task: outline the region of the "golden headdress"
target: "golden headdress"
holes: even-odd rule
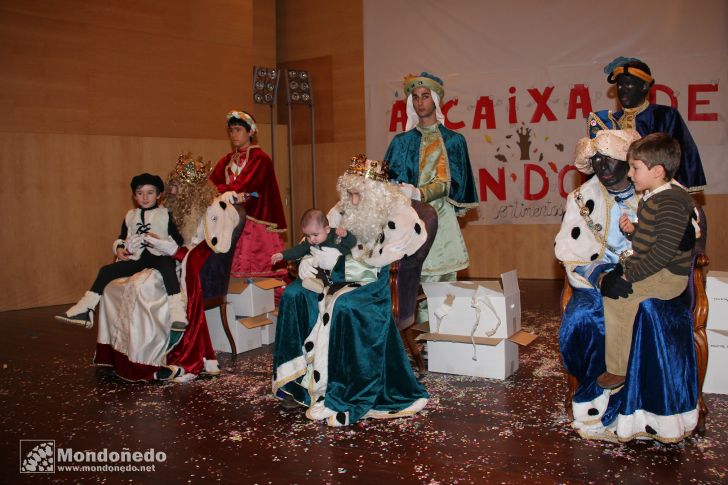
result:
[[[168,179],[177,181],[191,185],[195,185],[207,180],[211,171],[211,161],[204,162],[203,157],[199,156],[193,159],[191,151],[179,155],[175,168],[170,173]]]
[[[368,160],[364,154],[360,154],[351,158],[351,166],[346,170],[346,174],[358,175],[373,180],[383,182],[387,182],[389,179],[387,161]]]

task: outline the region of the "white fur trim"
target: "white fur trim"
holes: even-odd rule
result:
[[[602,394],[592,401],[580,403],[572,401],[572,410],[575,422],[580,424],[587,425],[593,424],[600,421],[607,408],[609,402],[609,398],[611,394],[610,390],[604,390]],[[596,409],[598,414],[589,414],[590,409]]]

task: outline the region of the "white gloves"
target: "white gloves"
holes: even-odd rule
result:
[[[320,248],[311,247],[310,252],[313,257],[316,266],[325,270],[333,270],[339,257],[341,256],[341,252],[335,248],[331,247],[324,247]]]
[[[318,248],[312,247],[310,250],[310,255],[305,256],[302,258],[298,268],[298,274],[300,279],[311,278],[316,277],[318,267],[325,270],[332,270],[341,254],[339,250],[330,247]]]
[[[149,246],[155,249],[161,253],[169,256],[173,256],[177,251],[179,247],[175,241],[169,240],[165,240],[159,239],[149,235],[145,235],[144,240]]]
[[[410,199],[420,201],[421,199],[421,193],[418,187],[416,187],[411,184],[405,183],[401,183],[399,187],[402,193]]]
[[[127,252],[131,254],[135,254],[139,253],[142,247],[143,238],[144,236],[137,234],[129,235],[125,241],[125,248]]]
[[[298,275],[300,279],[312,278],[316,277],[317,272],[316,269],[316,262],[314,257],[310,256],[306,256],[302,258],[298,268]]]

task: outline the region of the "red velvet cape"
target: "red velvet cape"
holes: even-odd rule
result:
[[[231,191],[249,193],[257,192],[258,197],[249,197],[244,205],[248,218],[266,224],[269,230],[283,232],[286,228],[285,214],[282,203],[272,160],[260,147],[253,145],[247,148],[247,162],[238,177],[234,177],[230,168],[233,152],[226,155],[219,160],[210,175],[210,180],[217,188],[220,193]]]

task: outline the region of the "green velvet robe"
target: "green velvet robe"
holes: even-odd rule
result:
[[[367,284],[352,283],[325,297],[304,289],[298,279],[287,287],[281,299],[276,333],[274,359],[273,392],[279,395],[282,391],[308,407],[307,417],[314,420],[325,420],[330,426],[341,426],[354,423],[363,418],[392,418],[414,414],[425,406],[429,395],[415,377],[407,357],[392,315],[388,266],[380,269],[375,280]],[[340,259],[331,276],[334,282],[344,282],[344,257]]]

